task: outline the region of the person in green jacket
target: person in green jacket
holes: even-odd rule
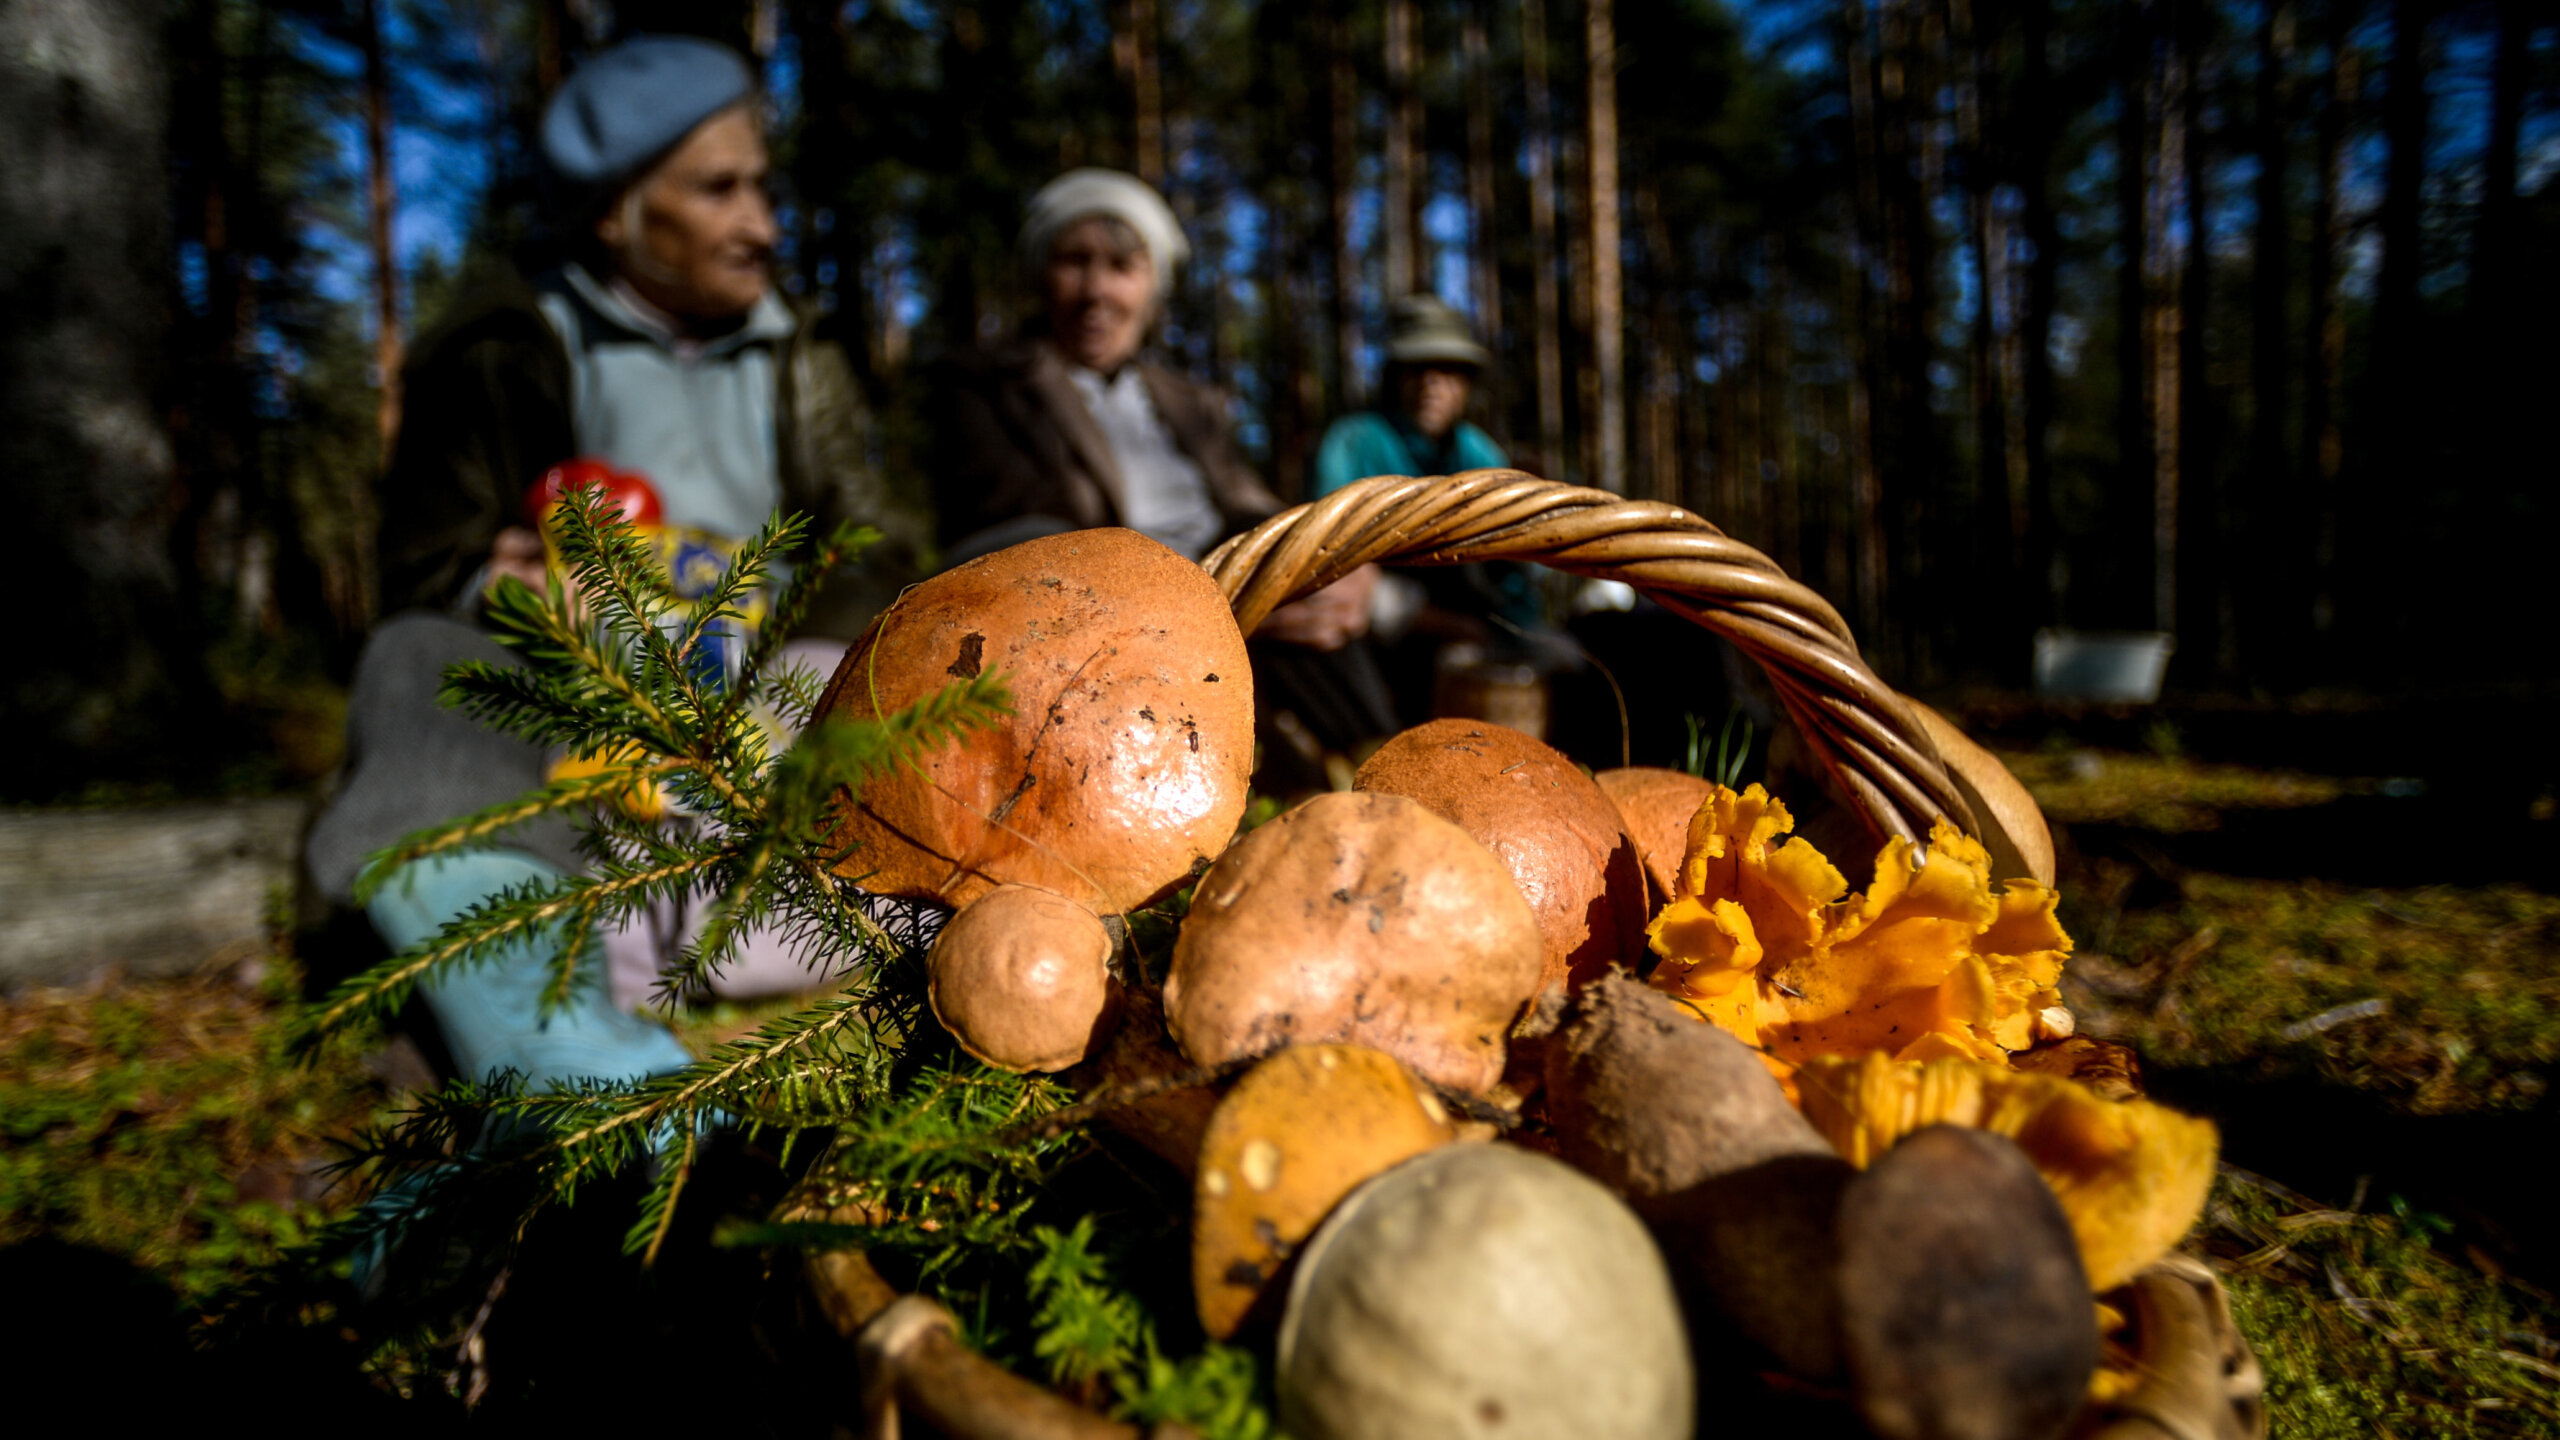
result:
[[[1382,384],[1387,407],[1343,416],[1329,426],[1315,458],[1310,498],[1321,498],[1359,480],[1380,475],[1437,476],[1510,465],[1503,446],[1465,417],[1477,383],[1491,357],[1459,313],[1435,296],[1418,294],[1394,305]],[[1497,564],[1407,570],[1377,584],[1387,595],[1371,609],[1381,640],[1392,643],[1410,626],[1423,641],[1466,640],[1500,651],[1516,648],[1523,634],[1551,628],[1545,595],[1530,567]],[[1398,704],[1408,720],[1416,718],[1417,696],[1402,696]],[[1420,655],[1406,655],[1398,669],[1409,670]]]
[[[1358,480],[1378,475],[1439,475],[1509,465],[1504,449],[1465,416],[1473,389],[1491,356],[1474,338],[1465,319],[1438,297],[1423,295],[1403,299],[1394,306],[1383,386],[1390,408],[1344,415],[1328,428],[1316,457],[1312,498],[1321,498]]]

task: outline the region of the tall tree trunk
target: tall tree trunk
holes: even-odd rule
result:
[[[1562,337],[1557,265],[1556,157],[1549,86],[1549,43],[1544,0],[1520,0],[1531,232],[1532,292],[1537,399],[1539,459],[1548,475],[1561,478],[1565,467]]]
[[[2151,87],[2156,116],[2156,143],[2145,217],[2146,270],[2150,285],[2147,325],[2150,427],[2152,456],[2153,626],[2164,631],[2178,630],[2178,554],[2184,430],[2185,288],[2187,252],[2176,237],[2174,213],[2186,207],[2188,91],[2185,53],[2174,13],[2166,17],[2164,43],[2158,45]]]
[[[1797,494],[1802,481],[1799,448],[1793,423],[1796,395],[1792,378],[1795,366],[1792,324],[1793,298],[1789,282],[1788,258],[1781,232],[1773,231],[1762,240],[1762,267],[1770,286],[1767,317],[1761,328],[1764,338],[1761,427],[1764,438],[1760,486],[1763,542],[1774,560],[1790,575],[1802,573],[1801,518]]]
[[[1996,71],[1995,39],[1978,28],[1971,0],[1950,0],[1950,40],[1958,68],[1958,138],[1965,162],[1968,231],[1976,288],[1969,352],[1969,391],[1973,406],[1978,528],[1983,561],[1965,602],[1979,613],[1996,614],[2023,562],[2026,524],[2023,468],[2012,441],[2016,426],[2013,299],[2008,219],[1996,196],[2004,166],[1989,137],[2002,128],[1990,114]],[[1971,660],[1997,661],[1986,646],[2006,646],[2011,636],[1984,631]]]
[[[1867,0],[1843,0],[1844,67],[1848,76],[1855,179],[1842,275],[1844,344],[1849,374],[1850,525],[1854,533],[1854,602],[1858,637],[1871,653],[1883,644],[1889,575],[1883,478],[1879,467],[1875,369],[1879,348],[1875,342],[1875,307],[1870,292],[1870,265],[1884,227],[1875,53],[1871,42]]]
[[[2291,155],[2294,84],[2291,72],[2295,39],[2295,10],[2291,0],[2274,0],[2262,16],[2257,38],[2257,72],[2253,89],[2258,172],[2255,183],[2256,230],[2252,245],[2252,350],[2250,461],[2238,505],[2258,563],[2250,569],[2248,594],[2241,600],[2242,660],[2255,664],[2278,665],[2294,650],[2295,635],[2278,608],[2300,593],[2305,580],[2285,532],[2307,508],[2295,506],[2295,457],[2287,441],[2292,374],[2289,316],[2292,296]]]
[[[1158,54],[1161,25],[1156,0],[1126,0],[1112,43],[1114,63],[1128,88],[1131,106],[1133,170],[1151,186],[1164,189],[1166,153],[1160,69]]]
[[[155,399],[171,301],[166,154],[169,94],[162,5],[141,0],[96,0],[80,5],[0,0],[0,205],[0,315],[0,495],[20,544],[13,582],[42,604],[0,687],[0,724],[13,741],[0,759],[0,796],[44,800],[121,762],[137,767],[179,758],[173,743],[201,737],[210,709],[195,665],[171,551],[170,521],[177,511],[170,440]]]
[[[2019,371],[2018,432],[2014,449],[2023,465],[2028,512],[2026,554],[2027,614],[2043,624],[2060,623],[2064,587],[2050,445],[2056,407],[2056,385],[2050,349],[2062,244],[2052,193],[2053,142],[2062,122],[2051,77],[2049,13],[2044,5],[2021,6],[2022,69],[2016,132],[2019,137],[2018,181],[2022,195],[2020,225],[2030,252],[2015,341]]]
[[[2391,0],[2391,47],[2385,73],[2383,120],[2388,152],[2379,220],[2383,253],[2376,285],[2363,403],[2358,406],[2354,460],[2345,468],[2341,515],[2341,574],[2358,582],[2340,597],[2361,637],[2388,638],[2378,634],[2402,609],[2385,603],[2369,568],[2385,547],[2388,512],[2405,477],[2418,473],[2424,453],[2422,436],[2439,390],[2421,351],[2426,339],[2420,288],[2425,268],[2423,221],[2430,112],[2426,86],[2426,29],[2432,7],[2423,0]]]
[[[1596,378],[1595,484],[1618,494],[1626,491],[1626,418],[1624,387],[1623,249],[1618,184],[1618,136],[1616,90],[1617,49],[1611,0],[1586,0],[1586,40],[1588,71],[1589,177],[1593,359]]]
[[[2337,608],[2337,564],[2344,461],[2343,413],[2346,336],[2342,286],[2347,271],[2342,263],[2347,242],[2344,198],[2349,178],[2347,137],[2361,86],[2361,57],[2349,42],[2354,13],[2342,0],[2332,0],[2326,29],[2332,83],[2318,118],[2316,196],[2309,260],[2304,350],[2313,370],[2304,389],[2303,448],[2315,484],[2308,507],[2310,598],[2306,618],[2316,644],[2324,646],[2332,634]]]
[[[1358,110],[1360,95],[1353,46],[1353,0],[1332,0],[1326,19],[1328,127],[1327,162],[1328,236],[1331,255],[1334,344],[1338,378],[1337,413],[1359,408],[1365,389],[1361,371],[1361,260],[1353,230],[1359,163]]]
[[[1389,301],[1427,289],[1422,271],[1419,230],[1415,219],[1420,199],[1417,177],[1420,101],[1415,77],[1418,21],[1415,0],[1385,0],[1383,61],[1386,84],[1381,204],[1388,297]]]
[[[2118,480],[2115,490],[2120,497],[2149,496],[2151,503],[2140,513],[2157,517],[2152,405],[2152,262],[2155,246],[2150,225],[2155,10],[2161,0],[2129,0],[2120,13],[2117,74],[2116,201],[2119,254],[2116,335]],[[2141,528],[2150,543],[2142,547],[2156,577],[2156,521]],[[2154,586],[2149,609],[2156,616],[2158,595]]]
[[[1675,504],[1688,504],[1682,481],[1684,467],[1680,435],[1681,401],[1691,354],[1678,325],[1676,293],[1679,265],[1657,183],[1649,172],[1634,188],[1644,243],[1649,319],[1643,392],[1638,494]]]
[[[374,298],[375,367],[379,380],[378,426],[383,455],[388,456],[400,418],[400,368],[403,349],[398,273],[393,249],[396,187],[392,167],[391,100],[379,0],[362,0],[360,17],[366,117],[369,240]]]
[[[1486,14],[1490,0],[1472,0],[1463,16],[1461,42],[1467,82],[1467,179],[1469,210],[1469,269],[1477,325],[1482,341],[1496,358],[1481,379],[1484,412],[1495,418],[1497,430],[1506,433],[1502,358],[1506,351],[1497,230],[1494,86]]]
[[[2225,546],[2225,509],[2217,445],[2219,433],[2205,358],[2205,340],[2210,314],[2213,214],[2208,186],[2213,138],[2206,126],[2203,97],[2216,86],[2205,41],[2207,18],[2191,0],[2182,0],[2176,53],[2182,135],[2180,199],[2184,217],[2182,253],[2179,258],[2179,385],[2175,399],[2179,415],[2180,477],[2179,549],[2183,567],[2179,588],[2187,608],[2178,628],[2185,633],[2208,632],[2214,641],[2210,651],[2219,674],[2231,675],[2237,670],[2231,576],[2220,562]]]

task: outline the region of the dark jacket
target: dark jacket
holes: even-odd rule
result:
[[[936,447],[933,496],[946,552],[988,529],[1014,522],[1054,521],[1056,530],[1123,524],[1123,485],[1109,446],[1069,377],[1067,365],[1046,341],[1032,337],[997,349],[944,361],[934,373]],[[1232,534],[1283,508],[1234,448],[1224,394],[1144,359],[1136,364],[1158,413],[1178,448],[1202,470],[1212,500]]]
[[[383,614],[416,607],[450,610],[481,565],[498,530],[523,523],[520,498],[548,467],[575,456],[570,362],[560,337],[538,310],[532,286],[510,274],[466,300],[415,348],[404,371],[402,427],[382,489],[378,553]],[[858,569],[829,583],[802,632],[849,640],[912,575],[927,525],[919,507],[893,497],[867,456],[869,421],[842,350],[816,336],[806,317],[776,353],[776,455],[784,507],[812,518],[814,534],[847,520],[878,527],[885,537]]]

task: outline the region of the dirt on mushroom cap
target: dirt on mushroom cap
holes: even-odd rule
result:
[[[1644,881],[1635,846],[1616,807],[1594,782],[1561,753],[1518,731],[1478,720],[1435,720],[1394,737],[1361,766],[1355,784],[1361,791],[1407,796],[1460,826],[1500,857],[1537,918],[1545,951],[1544,986],[1582,983],[1617,962],[1641,953],[1646,915]]]
[[[1351,1040],[1392,1054],[1429,1080],[1461,1091],[1482,1092],[1502,1074],[1506,1032],[1541,983],[1538,927],[1501,861],[1457,826],[1400,796],[1336,793],[1316,797],[1243,838],[1200,880],[1176,946],[1163,1000],[1171,1035],[1196,1064],[1213,1065],[1285,1044]]]
[[[1242,637],[1220,590],[1196,564],[1132,530],[1099,529],[1037,539],[974,560],[916,586],[879,618],[843,662],[817,709],[820,717],[877,718],[962,678],[990,671],[1005,675],[1016,713],[1008,721],[928,754],[919,769],[878,778],[838,814],[835,842],[855,845],[838,869],[876,891],[964,904],[1001,882],[1040,885],[1107,914],[1141,906],[1179,885],[1232,834],[1246,801],[1253,746],[1251,676]]]

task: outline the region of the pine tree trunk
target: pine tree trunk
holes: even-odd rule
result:
[[[2049,14],[2042,5],[2021,7],[2022,72],[2016,133],[2020,138],[2018,178],[2022,193],[2020,225],[2031,251],[2016,332],[2019,374],[2018,435],[2014,449],[2024,469],[2028,512],[2026,554],[2026,613],[2043,625],[2060,622],[2063,584],[2050,445],[2056,406],[2055,378],[2051,354],[2052,323],[2056,311],[2062,239],[2052,196],[2053,139],[2061,124],[2051,77]]]
[[[2313,479],[2308,566],[2311,582],[2307,621],[2315,641],[2325,644],[2333,630],[2337,606],[2337,566],[2344,456],[2343,423],[2346,334],[2342,287],[2347,233],[2344,198],[2349,178],[2347,135],[2361,87],[2360,58],[2349,42],[2353,14],[2344,3],[2332,3],[2326,40],[2333,81],[2318,121],[2316,196],[2308,275],[2304,350],[2313,367],[2304,391],[2303,448]]]
[[[1496,358],[1480,379],[1484,412],[1495,418],[1496,433],[1508,433],[1500,418],[1505,414],[1502,359],[1506,349],[1497,239],[1496,172],[1494,129],[1495,99],[1486,14],[1490,0],[1472,0],[1463,17],[1461,43],[1467,79],[1467,176],[1470,222],[1469,269],[1479,338]]]
[[[2242,602],[2242,659],[2261,669],[2283,663],[2298,637],[2279,609],[2300,593],[2305,579],[2287,533],[2308,507],[2295,505],[2296,458],[2286,441],[2291,402],[2292,360],[2289,319],[2292,294],[2291,137],[2294,101],[2293,63],[2295,12],[2291,0],[2275,0],[2263,14],[2257,38],[2257,74],[2254,87],[2258,173],[2255,184],[2256,230],[2252,245],[2252,351],[2250,463],[2239,504],[2258,564],[2252,567],[2249,592]]]
[[[2187,94],[2183,54],[2173,30],[2158,50],[2150,87],[2156,124],[2151,177],[2145,209],[2146,272],[2150,287],[2145,332],[2148,349],[2147,386],[2152,458],[2153,626],[2164,631],[2177,631],[2179,518],[2182,469],[2185,251],[2173,237],[2173,213],[2185,206]]]
[[[1115,66],[1128,88],[1131,106],[1133,169],[1139,177],[1160,191],[1164,188],[1166,154],[1158,47],[1161,25],[1155,0],[1127,0],[1112,42]]]
[[[1657,184],[1649,174],[1633,187],[1644,241],[1649,318],[1640,430],[1638,494],[1675,504],[1689,504],[1682,478],[1684,469],[1680,435],[1682,397],[1691,356],[1678,324],[1676,297],[1678,262]]]
[[[2421,436],[2440,392],[2421,349],[2426,343],[2420,288],[2425,268],[2423,226],[2430,120],[2425,51],[2429,6],[2422,0],[2394,0],[2390,7],[2391,44],[2382,99],[2387,157],[2379,218],[2382,247],[2363,392],[2357,410],[2353,458],[2342,473],[2339,574],[2350,583],[2337,598],[2368,653],[2396,638],[2403,607],[2385,600],[2370,568],[2385,550],[2398,488],[2417,472],[2426,450]]]
[[[1549,476],[1561,479],[1565,466],[1562,338],[1557,263],[1556,155],[1549,88],[1548,43],[1544,0],[1521,0],[1521,16],[1531,232],[1532,286],[1538,425],[1539,461]]]
[[[374,363],[379,385],[378,425],[383,455],[389,455],[400,417],[400,369],[403,347],[398,274],[393,248],[396,188],[392,167],[391,101],[379,0],[362,0],[361,19],[365,105],[369,236],[375,321]]]
[[[1361,372],[1361,258],[1352,233],[1358,182],[1358,110],[1360,98],[1353,48],[1353,0],[1333,0],[1326,18],[1328,127],[1327,163],[1328,237],[1331,257],[1334,343],[1338,390],[1336,410],[1338,414],[1359,408],[1366,390]]]
[[[1867,0],[1844,0],[1843,21],[1855,178],[1847,244],[1848,262],[1842,267],[1844,345],[1849,375],[1850,524],[1854,534],[1854,604],[1858,639],[1872,652],[1883,644],[1890,569],[1885,534],[1885,494],[1879,466],[1875,366],[1879,354],[1868,271],[1884,226],[1874,51],[1870,39]]]
[[[1591,327],[1596,393],[1594,485],[1622,494],[1627,488],[1624,340],[1623,251],[1618,183],[1618,134],[1616,92],[1617,50],[1611,0],[1586,0],[1586,41],[1588,70],[1589,222],[1591,257]]]
[[[1415,219],[1420,197],[1417,185],[1417,136],[1421,108],[1415,82],[1417,18],[1415,0],[1385,0],[1383,61],[1386,84],[1381,205],[1388,301],[1425,290],[1420,253],[1420,237]]]
[[[0,1],[0,215],[0,384],[0,492],[18,539],[12,582],[40,601],[0,689],[0,724],[12,740],[0,762],[0,795],[46,799],[121,759],[145,764],[180,728],[195,676],[171,550],[170,522],[177,510],[170,439],[156,400],[171,301],[166,152],[169,94],[162,5],[141,0],[94,0],[82,5]]]
[[[2129,521],[2134,514],[2156,517],[2152,394],[2156,381],[2152,368],[2151,266],[2155,244],[2149,222],[2153,149],[2154,0],[2131,0],[2121,11],[2117,78],[2116,193],[2118,253],[2116,337],[2118,474],[2113,511]],[[2139,527],[2145,541],[2138,552],[2151,562],[2156,577],[2156,522]],[[2133,509],[2132,497],[2149,497],[2141,510]],[[2148,611],[2157,613],[2156,585]],[[2133,531],[2131,523],[2110,531]],[[2123,614],[2142,613],[2127,605]]]

